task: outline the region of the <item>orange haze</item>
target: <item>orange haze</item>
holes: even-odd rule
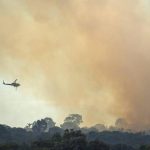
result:
[[[150,125],[149,116],[150,118],[150,91],[150,71],[149,67],[150,63],[150,18],[150,8],[146,5],[150,4],[148,0],[116,0],[34,0],[0,0],[0,54],[0,65],[1,75],[17,76],[22,79],[23,84],[26,88],[26,92],[32,90],[33,96],[41,99],[47,101],[47,105],[51,105],[61,112],[60,119],[65,117],[66,114],[73,113],[78,113],[82,114],[86,125],[90,125],[96,123],[101,123],[112,124],[116,118],[121,117],[125,118],[129,123],[131,128],[138,129],[148,128]]]

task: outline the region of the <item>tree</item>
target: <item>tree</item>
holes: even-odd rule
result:
[[[0,150],[18,150],[19,146],[16,144],[10,143],[12,144],[8,144],[0,145]]]
[[[92,127],[96,129],[100,132],[107,130],[108,129],[104,126],[106,125],[101,124],[97,124]]]
[[[139,149],[140,150],[150,150],[150,146],[148,145],[141,145]]]
[[[125,129],[129,126],[128,125],[127,121],[123,118],[118,118],[115,123],[115,127],[119,129]]]
[[[56,127],[55,126],[56,123],[50,118],[45,118],[40,120],[35,121],[31,124],[28,124],[25,129],[28,131],[31,131],[39,133],[44,132],[48,132],[50,128]]]
[[[88,150],[110,150],[110,149],[109,145],[106,144],[100,141],[96,140],[94,141],[89,142],[88,146]]]
[[[64,123],[60,126],[64,129],[79,129],[79,125],[83,122],[82,120],[82,116],[78,114],[71,114],[65,118]]]
[[[72,129],[70,130],[66,129],[63,136],[63,141],[62,146],[63,144],[63,150],[86,150],[87,142],[86,137],[80,130],[76,130],[76,131]]]

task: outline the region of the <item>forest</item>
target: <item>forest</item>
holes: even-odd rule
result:
[[[59,126],[54,125],[57,124],[50,118],[46,118],[29,123],[23,128],[12,127],[5,125],[0,125],[0,150],[150,150],[150,136],[148,132],[134,132],[128,129],[119,128],[125,121],[120,119],[116,122],[115,126],[107,127],[101,124],[97,124],[91,127],[80,127],[80,125],[83,121],[81,115],[77,114],[71,114],[64,119],[64,123]]]

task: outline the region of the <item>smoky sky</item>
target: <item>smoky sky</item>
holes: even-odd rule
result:
[[[13,76],[21,79],[26,94],[29,92],[34,97],[46,102],[48,106],[52,106],[61,113],[60,118],[64,118],[65,114],[78,113],[82,114],[85,125],[90,125],[96,123],[104,123],[109,124],[113,123],[115,119],[119,117],[124,118],[129,122],[130,128],[139,129],[149,128],[150,123],[149,119],[150,115],[150,111],[149,107],[150,103],[150,94],[149,90],[150,86],[150,72],[149,68],[150,62],[150,41],[150,20],[149,1],[135,0],[58,0],[13,0],[0,0],[0,66],[1,76],[11,80]],[[22,102],[26,105],[26,101]],[[6,99],[4,94],[3,99]]]

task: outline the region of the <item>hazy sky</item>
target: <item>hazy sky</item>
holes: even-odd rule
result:
[[[150,127],[150,91],[150,41],[150,0],[12,0],[0,0],[0,80],[5,80],[10,82],[18,78],[22,86],[17,91],[13,88],[0,85],[0,123],[15,126],[25,126],[27,123],[43,117],[52,117],[57,123],[62,123],[64,117],[71,113],[78,113],[83,115],[84,125],[92,125],[96,123],[114,124],[116,118],[121,117],[125,118],[129,123],[131,128],[141,129]]]

